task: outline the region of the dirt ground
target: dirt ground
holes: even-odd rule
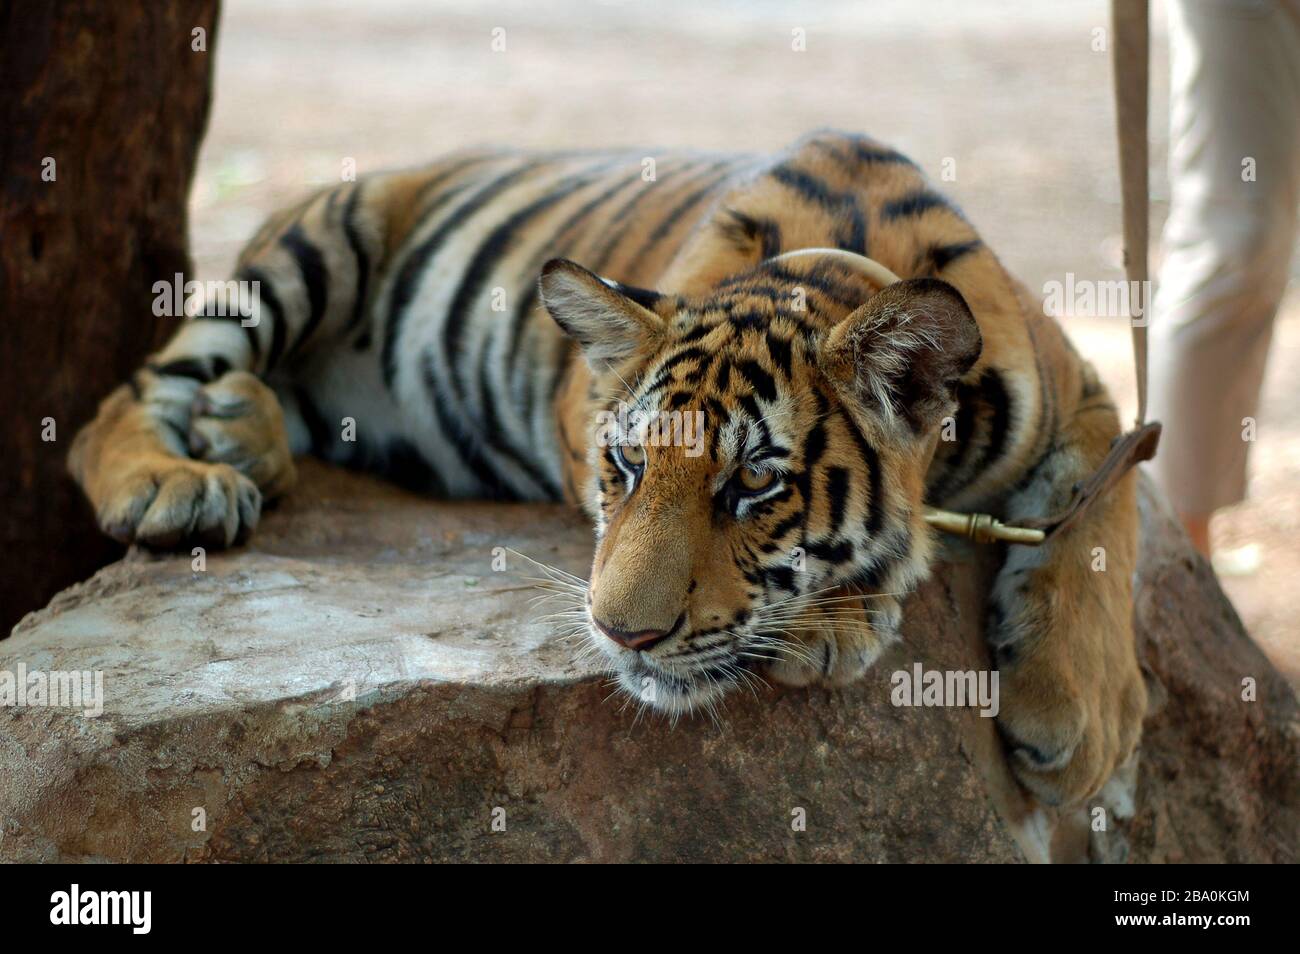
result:
[[[929,171],[952,194],[1010,268],[1036,290],[1049,281],[1120,279],[1119,208],[1108,53],[1094,49],[1109,23],[1106,0],[1013,4],[995,0],[826,0],[805,4],[771,0],[556,3],[444,0],[225,0],[216,49],[216,98],[192,201],[193,246],[200,280],[226,277],[239,247],[267,212],[315,185],[338,180],[347,159],[361,171],[422,163],[439,152],[479,143],[530,147],[623,146],[773,150],[818,126],[864,131],[898,146]],[[1300,626],[1286,606],[1300,563],[1300,422],[1290,410],[1300,404],[1300,293],[1294,276],[1278,322],[1252,460],[1250,499],[1217,517],[1212,531],[1218,547],[1258,546],[1258,567],[1223,582],[1252,634],[1295,683],[1300,685]],[[1127,322],[1116,319],[1066,319],[1067,328],[1129,409],[1133,403]],[[1166,58],[1162,10],[1157,2],[1153,48],[1152,190],[1157,227],[1165,214]]]

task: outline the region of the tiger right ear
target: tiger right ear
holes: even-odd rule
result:
[[[606,365],[628,358],[639,350],[653,345],[662,335],[666,327],[664,318],[651,309],[664,297],[657,292],[625,286],[602,278],[569,260],[553,259],[544,265],[539,282],[542,301],[555,322],[582,347],[585,357],[594,369],[603,370]]]

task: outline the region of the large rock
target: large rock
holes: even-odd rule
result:
[[[1089,838],[1082,810],[1062,819],[1028,805],[1009,776],[992,722],[971,709],[893,707],[888,677],[899,668],[984,669],[989,665],[979,632],[988,555],[958,552],[909,603],[906,641],[851,689],[737,693],[718,720],[637,718],[573,644],[554,634],[528,578],[539,575],[513,550],[581,575],[590,557],[590,530],[564,508],[430,502],[355,475],[308,464],[300,491],[264,520],[252,546],[209,556],[199,572],[188,555],[153,557],[135,552],[26,618],[0,647],[0,672],[103,671],[104,706],[98,718],[50,706],[0,708],[0,860],[240,861],[505,860],[677,861],[700,860],[1009,861],[1092,857],[1149,861],[1294,860],[1297,855],[1296,705],[1294,695],[1250,642],[1208,572],[1160,509],[1146,501],[1137,614],[1156,707],[1148,723],[1135,817]],[[1245,677],[1255,679],[1256,702],[1241,699]],[[492,567],[504,547],[506,570]]]

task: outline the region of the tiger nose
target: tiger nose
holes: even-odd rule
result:
[[[622,630],[605,623],[593,616],[593,621],[598,629],[609,638],[623,647],[639,651],[648,649],[661,642],[667,638],[679,628],[684,618],[684,611],[670,628],[658,630],[654,629],[648,629],[636,631]]]

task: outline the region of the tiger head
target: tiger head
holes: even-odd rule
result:
[[[587,449],[591,478],[581,495],[595,521],[598,541],[583,612],[589,637],[608,659],[621,687],[650,706],[674,714],[713,705],[729,688],[757,679],[760,666],[787,683],[829,675],[835,645],[855,647],[865,668],[897,633],[900,598],[925,574],[930,546],[922,505],[925,474],[944,418],[955,411],[955,386],[981,355],[981,333],[961,294],[942,280],[915,279],[882,287],[839,261],[771,259],[695,297],[660,294],[609,282],[566,260],[548,262],[541,279],[542,301],[562,329],[578,343],[592,372],[587,407],[592,425]],[[853,640],[834,639],[852,626]]]

